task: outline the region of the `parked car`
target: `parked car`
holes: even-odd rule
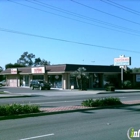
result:
[[[6,80],[2,80],[4,81],[0,81],[0,85],[2,86],[6,86]]]
[[[42,80],[32,80],[30,83],[30,87],[33,91],[36,87],[37,88],[41,90],[45,89],[50,90],[51,86],[51,84],[46,82]]]

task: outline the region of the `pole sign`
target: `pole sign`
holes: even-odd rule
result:
[[[118,58],[114,58],[114,66],[126,66],[131,65],[131,57],[122,57]]]
[[[123,70],[125,67],[126,69],[128,65],[131,65],[131,57],[125,57],[125,55],[120,55],[120,57],[118,58],[114,58],[114,66],[120,66],[121,70],[121,82],[122,84],[121,85],[123,89]]]

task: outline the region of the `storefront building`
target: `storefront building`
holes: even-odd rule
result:
[[[71,74],[72,72],[76,71],[79,67],[83,67],[86,68],[86,72],[89,74],[89,78],[87,83],[87,87],[91,89],[91,88],[98,87],[103,87],[108,76],[112,76],[114,78],[119,82],[120,80],[120,76],[119,76],[121,71],[119,67],[117,66],[111,66],[91,65],[86,65],[68,64],[62,64],[58,65],[52,65],[36,67],[29,67],[13,68],[5,69],[7,70],[1,72],[0,74],[6,76],[7,86],[13,87],[28,86],[30,85],[30,81],[33,80],[37,79],[44,80],[51,83],[53,88],[71,89],[71,86],[75,87],[73,88],[78,88],[76,78],[72,77]]]

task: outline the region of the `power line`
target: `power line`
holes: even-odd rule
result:
[[[84,17],[84,19],[99,23],[105,25],[120,29],[133,32],[138,33],[140,33],[140,31],[135,30],[131,29],[121,26],[120,26],[106,22],[93,18],[79,14],[77,14],[77,13],[62,9],[63,8],[59,8],[55,6],[52,6],[52,5],[41,2],[37,1],[39,0],[33,0],[38,2],[39,3],[33,2],[29,1],[31,0],[26,0],[31,3],[32,3],[46,7],[47,7],[51,9],[59,11],[63,13],[70,14],[72,15],[83,19]]]
[[[121,9],[136,15],[139,15],[140,17],[140,12],[133,9],[127,7],[114,2],[110,0],[105,0],[107,1],[103,0],[99,0],[101,1],[108,4]]]
[[[13,30],[2,28],[0,28],[0,31],[5,32],[12,33],[16,34],[29,36],[34,37],[45,39],[54,40],[55,41],[59,41],[67,43],[71,43],[80,45],[89,46],[100,48],[114,50],[118,51],[122,51],[134,53],[140,53],[140,52],[131,50],[122,49],[116,48],[108,47],[97,45],[87,43],[74,41],[63,39],[62,39],[51,37],[40,35],[39,35],[28,33],[23,32],[19,31]]]
[[[16,2],[15,1],[7,0],[7,1],[23,6],[34,9],[35,10],[36,10],[47,13],[47,14],[51,14],[57,16],[71,20],[72,20],[86,24],[92,25],[98,27],[111,30],[124,33],[133,35],[138,36],[139,36],[138,33],[139,35],[140,31],[135,30],[120,26],[105,22],[100,20],[94,19],[92,19],[88,17],[84,16],[84,17],[88,19],[89,20],[91,20],[98,23],[109,26],[109,27],[105,27],[105,26],[98,25],[91,23],[79,20],[80,19],[76,19],[69,17],[54,13],[44,10],[31,6],[30,6]],[[83,16],[83,15],[78,14],[78,16]],[[112,29],[113,28],[116,28],[120,30]],[[72,13],[75,14],[76,16],[76,13]],[[71,11],[66,11],[69,12]],[[124,31],[119,31],[122,30]],[[132,32],[134,33],[129,33]],[[32,1],[31,3],[33,3]],[[112,27],[111,29],[110,27],[111,27]],[[135,33],[137,34],[134,34]]]
[[[99,12],[113,17],[126,21],[134,24],[140,25],[140,23],[133,21],[131,21],[131,20],[120,17],[106,12],[100,10],[87,5],[81,3],[74,0],[70,0],[73,2],[79,5],[83,6],[87,8],[90,8],[91,9]]]

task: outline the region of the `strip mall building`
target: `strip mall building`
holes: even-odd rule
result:
[[[86,72],[89,73],[88,86],[88,88],[93,88],[93,84],[96,82],[98,82],[98,87],[103,87],[106,80],[106,78],[108,75],[112,75],[116,80],[117,83],[120,83],[120,73],[121,71],[119,67],[117,66],[111,66],[93,65],[85,65],[67,64],[62,64],[58,65],[52,65],[36,67],[30,67],[12,68],[6,69],[6,70],[1,72],[0,74],[6,76],[7,86],[13,87],[28,86],[29,86],[31,80],[39,79],[47,81],[51,83],[53,88],[55,88],[70,89],[73,85],[75,89],[76,87],[77,89],[76,78],[72,77],[71,74],[72,72],[76,71],[79,67],[83,67],[86,68]]]

